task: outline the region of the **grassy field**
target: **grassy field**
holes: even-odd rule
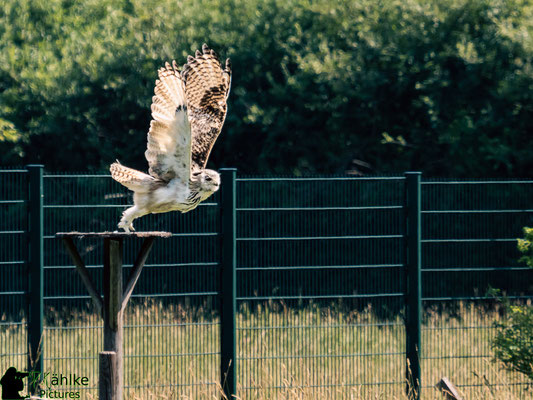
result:
[[[385,320],[378,318],[370,306],[361,311],[346,312],[335,306],[328,307],[313,305],[297,310],[278,305],[258,307],[253,312],[242,306],[238,315],[237,350],[237,372],[240,399],[406,399],[404,358],[405,336],[401,317],[397,316]],[[200,309],[186,309],[180,306],[165,306],[154,302],[129,307],[125,316],[125,392],[128,399],[215,399],[220,397],[218,381],[220,357],[218,353],[219,326],[217,317]],[[444,376],[461,387],[466,399],[527,399],[531,394],[523,383],[525,378],[505,372],[498,363],[491,362],[490,340],[494,332],[491,324],[501,316],[497,308],[489,311],[461,303],[453,312],[427,311],[423,327],[422,366],[423,399],[443,399],[432,387]],[[66,316],[66,311],[49,309],[47,326],[43,340],[44,370],[53,374],[88,376],[89,386],[75,388],[82,398],[97,399],[97,357],[102,348],[101,323],[93,313],[84,312]],[[2,368],[9,364],[24,370],[26,337],[24,326],[4,327],[0,327],[0,343],[9,343],[15,356],[1,356]]]

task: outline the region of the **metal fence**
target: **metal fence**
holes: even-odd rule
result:
[[[517,263],[516,238],[522,236],[522,226],[533,226],[533,181],[455,181],[421,180],[419,174],[391,177],[264,178],[236,177],[227,171],[221,191],[193,212],[150,215],[136,221],[136,230],[161,230],[173,232],[172,238],[156,242],[125,313],[125,392],[129,399],[155,396],[203,398],[218,396],[221,384],[243,398],[277,398],[281,392],[297,388],[341,399],[346,393],[398,395],[405,391],[407,375],[421,384],[422,394],[446,375],[467,393],[480,385],[508,385],[518,397],[525,397],[526,382],[518,375],[503,373],[490,363],[493,323],[502,313],[496,301],[486,293],[490,287],[503,289],[510,298],[527,302],[533,295],[533,271]],[[83,398],[96,397],[98,351],[102,349],[101,323],[72,264],[55,233],[61,231],[113,231],[124,207],[132,201],[126,190],[106,175],[42,174],[42,206],[36,205],[35,185],[42,170],[36,167],[0,171],[0,368],[31,369],[30,359],[44,371],[88,377],[88,386],[58,385],[60,391],[78,390]],[[102,272],[102,250],[99,241],[84,238],[77,245],[97,284]],[[131,269],[139,243],[134,240],[124,248],[125,277]],[[34,234],[38,226],[28,216],[35,207],[42,209],[42,235]],[[39,269],[39,239],[43,268]],[[405,369],[409,358],[410,375]]]

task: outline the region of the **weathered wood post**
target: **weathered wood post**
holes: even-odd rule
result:
[[[71,232],[69,233],[57,233],[56,237],[61,238],[75,265],[77,270],[97,309],[104,319],[104,351],[100,352],[99,385],[99,395],[101,400],[123,400],[123,313],[139,277],[156,237],[171,237],[171,232],[115,232],[89,233]],[[103,300],[97,291],[72,238],[82,238],[84,237],[93,237],[104,238],[104,253],[102,282],[103,292]],[[125,289],[122,288],[122,268],[123,240],[130,237],[143,237],[144,241],[131,271]]]
[[[102,351],[99,355],[99,377],[100,381],[99,388],[99,400],[110,400],[118,398],[116,391],[119,385],[117,381],[116,368],[115,370],[116,360],[116,353],[111,351]]]
[[[455,386],[447,377],[444,377],[437,383],[436,388],[441,391],[445,400],[463,400],[462,396],[460,395],[458,390]]]

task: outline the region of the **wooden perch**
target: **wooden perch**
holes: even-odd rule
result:
[[[168,232],[155,231],[139,232],[81,232],[74,231],[70,232],[62,232],[56,233],[56,237],[63,238],[67,237],[76,238],[88,238],[86,237],[107,238],[120,239],[130,237],[146,238],[151,237],[161,237],[166,238],[172,236],[172,233]]]
[[[61,238],[76,267],[80,276],[104,321],[104,352],[100,352],[100,370],[99,393],[101,400],[122,400],[123,396],[123,312],[130,298],[156,237],[166,238],[173,235],[167,232],[62,232],[56,234],[56,237]],[[102,281],[103,297],[97,292],[94,284],[73,240],[75,238],[102,238],[104,254]],[[131,271],[124,292],[122,288],[123,246],[124,239],[133,237],[145,238]]]

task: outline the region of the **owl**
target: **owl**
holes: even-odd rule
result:
[[[109,166],[112,178],[133,192],[134,205],[124,211],[118,227],[128,232],[134,230],[132,222],[137,218],[152,213],[161,213],[173,211],[188,212],[196,207],[219,189],[221,176],[214,170],[206,169],[206,165],[213,146],[221,131],[227,112],[227,103],[231,82],[231,64],[228,58],[222,66],[215,52],[204,43],[201,52],[197,50],[194,57],[188,56],[186,63],[180,71],[175,61],[159,69],[151,106],[152,118],[150,125],[145,156],[149,165],[148,174],[126,167],[117,161]]]

